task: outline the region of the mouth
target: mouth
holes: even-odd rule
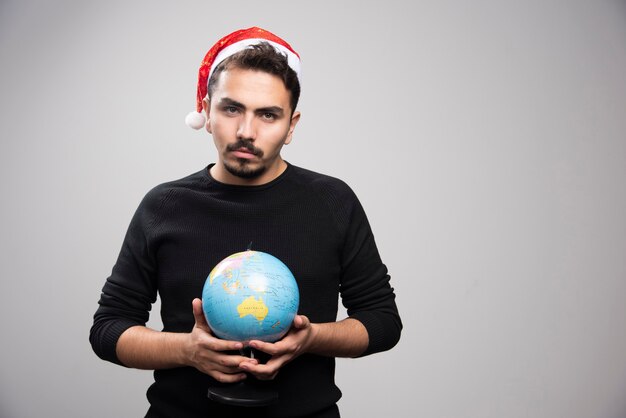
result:
[[[227,151],[231,152],[233,156],[237,158],[244,159],[252,159],[256,157],[261,157],[264,153],[259,149],[258,149],[249,141],[240,140],[236,143],[227,146]]]
[[[234,156],[238,158],[247,159],[251,159],[256,157],[256,153],[254,151],[244,147],[240,147],[231,151]]]

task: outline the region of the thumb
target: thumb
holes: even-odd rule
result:
[[[294,327],[298,329],[302,329],[307,327],[311,324],[307,316],[301,315],[296,315],[294,318],[293,323]]]
[[[203,312],[202,303],[201,299],[195,298],[192,302],[192,308],[195,321],[195,326],[210,332],[210,329]]]

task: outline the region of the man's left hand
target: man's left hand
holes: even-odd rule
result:
[[[241,363],[239,367],[249,373],[253,375],[260,380],[271,380],[275,378],[281,368],[288,363],[307,351],[315,337],[315,327],[305,315],[296,315],[291,328],[284,338],[274,343],[269,343],[256,340],[249,341],[249,346],[268,354],[272,357],[264,364],[255,364],[248,362]]]

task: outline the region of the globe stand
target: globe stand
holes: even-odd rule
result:
[[[212,400],[229,405],[247,407],[256,407],[269,405],[275,403],[278,399],[278,394],[275,390],[259,385],[253,380],[248,380],[225,386],[217,387],[212,387],[208,389],[208,397]]]
[[[266,406],[275,403],[278,399],[278,392],[270,386],[271,382],[263,382],[248,374],[248,378],[246,380],[232,384],[225,384],[208,388],[208,398],[221,403],[229,405],[247,407],[253,407]],[[263,353],[249,348],[249,358],[255,358],[262,357]],[[259,360],[264,363],[267,359],[260,358]],[[246,354],[242,350],[242,356]]]

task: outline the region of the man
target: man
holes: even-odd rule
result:
[[[389,349],[397,343],[402,327],[386,268],[381,261],[365,213],[351,189],[339,180],[293,166],[281,158],[281,147],[289,143],[301,115],[296,109],[300,91],[298,54],[283,40],[257,27],[231,33],[219,41],[206,55],[199,72],[197,113],[187,119],[195,129],[204,126],[213,137],[219,155],[215,164],[185,178],[158,186],[146,195],[133,217],[118,259],[103,289],[89,339],[99,357],[129,367],[154,370],[155,382],[146,393],[151,405],[147,417],[271,416],[282,417],[339,417],[336,403],[342,394],[334,383],[335,357],[358,357]],[[220,340],[213,335],[202,313],[201,296],[203,284],[212,268],[226,256],[244,250],[251,241],[254,249],[274,255],[292,270],[300,290],[300,308],[289,333],[279,342],[249,341],[250,346],[269,355],[265,363],[238,354],[243,342]],[[217,403],[207,397],[207,388],[218,383],[230,384],[253,378],[266,381],[279,392],[279,400],[270,406],[245,408]],[[158,291],[164,331],[149,330],[145,325]],[[350,317],[336,322],[339,293]]]

